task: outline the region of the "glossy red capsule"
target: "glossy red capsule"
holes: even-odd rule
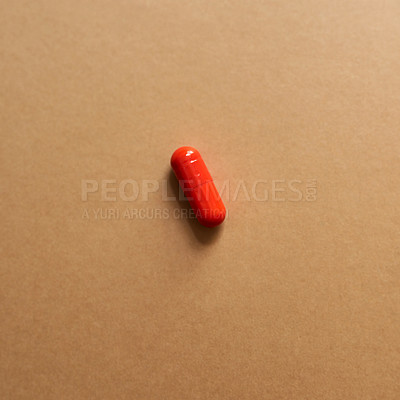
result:
[[[208,170],[198,150],[192,147],[184,146],[176,150],[171,157],[171,165],[182,189],[196,215],[199,222],[206,227],[214,227],[220,224],[224,221],[226,213],[225,207]]]

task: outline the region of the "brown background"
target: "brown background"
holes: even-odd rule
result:
[[[400,213],[400,172],[400,3],[396,1],[331,1],[106,0],[0,1],[1,67],[1,151],[0,398],[5,399],[350,399],[400,399]],[[225,200],[230,216],[221,228],[210,232],[191,220],[168,218],[107,219],[83,218],[83,209],[186,209],[186,202],[164,202],[160,191],[150,194],[148,200],[104,202],[99,191],[81,201],[81,180],[97,180],[168,180],[170,192],[177,189],[168,164],[172,152],[183,144],[199,148],[219,186],[228,179],[233,188],[242,180],[250,188],[255,180],[317,180],[317,201],[247,201],[242,192],[237,201]]]

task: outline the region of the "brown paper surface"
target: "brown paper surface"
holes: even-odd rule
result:
[[[400,399],[400,173],[400,4],[397,0],[333,1],[100,0],[6,1],[1,2],[0,26],[1,174],[0,345],[0,398],[5,399],[131,399],[137,400],[230,399]],[[201,227],[191,216],[187,202],[174,199],[180,193],[168,162],[174,150],[186,144],[199,148],[230,213],[222,226],[213,230]]]

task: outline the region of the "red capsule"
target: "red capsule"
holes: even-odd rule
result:
[[[199,222],[206,227],[215,227],[223,222],[226,214],[226,210],[221,198],[215,186],[211,176],[199,152],[192,147],[184,146],[176,150],[171,157],[171,165],[182,189],[196,215]]]

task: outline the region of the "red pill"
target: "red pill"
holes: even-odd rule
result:
[[[171,165],[182,189],[196,215],[199,222],[206,227],[215,227],[223,222],[226,214],[226,210],[221,198],[215,186],[211,176],[199,152],[192,147],[184,146],[176,150],[171,157]]]

